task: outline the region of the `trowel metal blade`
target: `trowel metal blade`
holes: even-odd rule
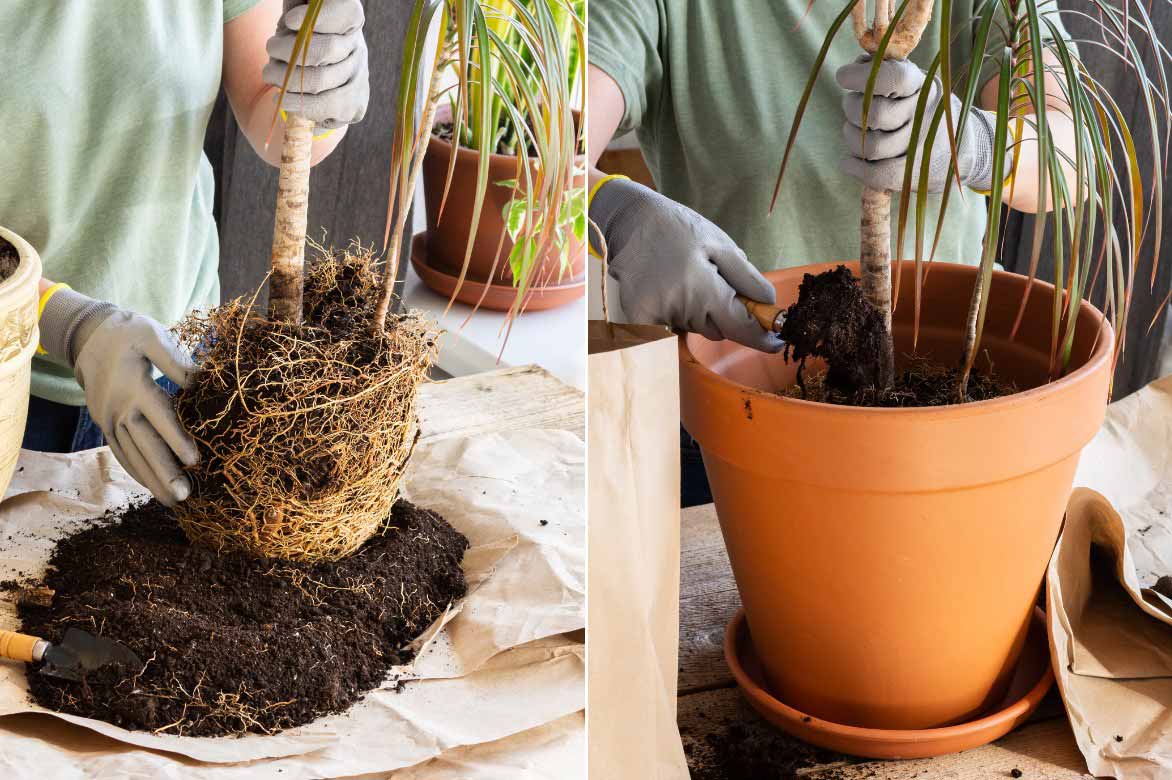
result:
[[[69,628],[60,644],[50,646],[45,653],[41,670],[43,674],[78,681],[84,673],[96,670],[106,665],[116,663],[129,668],[140,667],[142,663],[138,656],[124,645],[108,638],[95,636],[80,629]]]

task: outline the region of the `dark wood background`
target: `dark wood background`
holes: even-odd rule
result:
[[[1139,389],[1156,377],[1161,349],[1170,336],[1165,329],[1169,310],[1156,311],[1172,286],[1172,178],[1161,171],[1165,198],[1163,214],[1153,215],[1141,254],[1141,263],[1127,331],[1126,351],[1116,370],[1114,396],[1118,399]],[[1152,177],[1151,131],[1133,73],[1122,61],[1099,46],[1081,45],[1080,54],[1089,72],[1102,83],[1127,117],[1146,177]],[[1035,217],[1016,212],[1009,212],[1002,261],[1007,270],[1028,273]],[[1076,40],[1100,39],[1096,21],[1065,12],[1063,24]],[[1151,20],[1164,41],[1172,34],[1172,4],[1154,3],[1150,5]],[[1051,228],[1047,228],[1047,236],[1039,267],[1039,275],[1052,282],[1054,274]],[[1154,291],[1149,286],[1154,261],[1155,220],[1162,220],[1164,234]],[[1061,0],[1060,8],[1087,13],[1096,19],[1098,14],[1088,0]],[[1157,64],[1151,47],[1144,44],[1139,48],[1146,53],[1144,66],[1153,78]],[[1128,235],[1122,216],[1116,214],[1115,227],[1121,237]],[[1096,292],[1093,302],[1102,308],[1104,296]],[[1149,332],[1149,325],[1155,317],[1157,323]]]
[[[340,147],[312,170],[308,233],[319,241],[324,227],[328,242],[343,247],[353,238],[381,247],[385,223],[392,133],[403,45],[412,2],[397,2],[367,2],[365,31],[369,52],[371,91],[369,108],[362,123],[351,126]],[[220,277],[223,299],[253,293],[268,271],[278,170],[259,159],[236,125],[222,92],[209,123],[205,149],[216,175],[215,212],[220,238]],[[401,279],[406,269],[406,255],[398,270]]]

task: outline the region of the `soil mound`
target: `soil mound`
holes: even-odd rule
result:
[[[390,668],[412,659],[405,647],[467,591],[461,563],[468,541],[437,514],[400,500],[379,531],[353,555],[335,562],[301,563],[213,551],[190,542],[169,510],[152,500],[58,542],[43,585],[54,591],[50,605],[20,604],[23,630],[57,642],[70,626],[114,639],[128,645],[145,663],[141,669],[107,667],[77,683],[43,675],[30,666],[28,678],[34,700],[58,711],[104,720],[126,728],[193,736],[275,732],[345,709],[384,681]]]

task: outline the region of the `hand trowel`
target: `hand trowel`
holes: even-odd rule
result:
[[[70,628],[66,632],[61,642],[56,645],[38,637],[0,629],[0,658],[39,664],[39,673],[71,680],[80,680],[85,673],[91,672],[110,664],[120,664],[128,668],[141,667],[142,663],[138,656],[126,646],[111,639],[96,636],[76,628]]]

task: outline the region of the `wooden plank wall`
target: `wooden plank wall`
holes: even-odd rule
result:
[[[1155,223],[1149,225],[1148,236],[1143,246],[1139,277],[1144,283],[1137,284],[1127,334],[1127,351],[1116,372],[1114,397],[1118,399],[1139,389],[1156,377],[1160,350],[1168,338],[1163,325],[1168,316],[1167,310],[1156,312],[1172,284],[1172,202],[1166,201],[1172,186],[1172,177],[1164,175],[1165,205],[1162,214],[1153,215],[1153,220],[1162,220],[1165,239],[1161,248],[1154,293],[1149,288],[1153,264]],[[1151,133],[1133,74],[1124,62],[1100,46],[1082,44],[1080,54],[1089,72],[1100,81],[1118,103],[1133,133],[1145,175],[1150,177],[1152,170]],[[1011,211],[1008,221],[1003,260],[1006,269],[1027,274],[1033,241],[1034,217]],[[1101,40],[1097,22],[1098,14],[1089,0],[1061,0],[1064,25],[1075,40]],[[1153,25],[1165,38],[1172,29],[1172,4],[1154,3],[1149,7]],[[1039,267],[1039,276],[1053,281],[1052,230],[1048,227]],[[1156,63],[1152,47],[1144,42],[1139,48],[1145,53],[1144,66],[1154,78]],[[1129,234],[1121,215],[1116,214],[1115,227],[1121,238]],[[1095,304],[1102,306],[1102,293],[1095,293]],[[1149,325],[1158,313],[1159,319],[1150,332]]]
[[[312,170],[308,233],[319,240],[324,227],[331,243],[344,246],[352,237],[381,247],[386,215],[388,176],[395,105],[406,26],[412,2],[367,2],[365,31],[369,52],[371,87],[370,105],[363,121],[351,127],[339,149]],[[205,147],[217,178],[216,212],[221,248],[220,275],[223,299],[250,293],[261,282],[268,269],[278,170],[260,161],[238,129],[222,95],[210,122]],[[406,256],[400,267],[400,279],[406,268]]]

